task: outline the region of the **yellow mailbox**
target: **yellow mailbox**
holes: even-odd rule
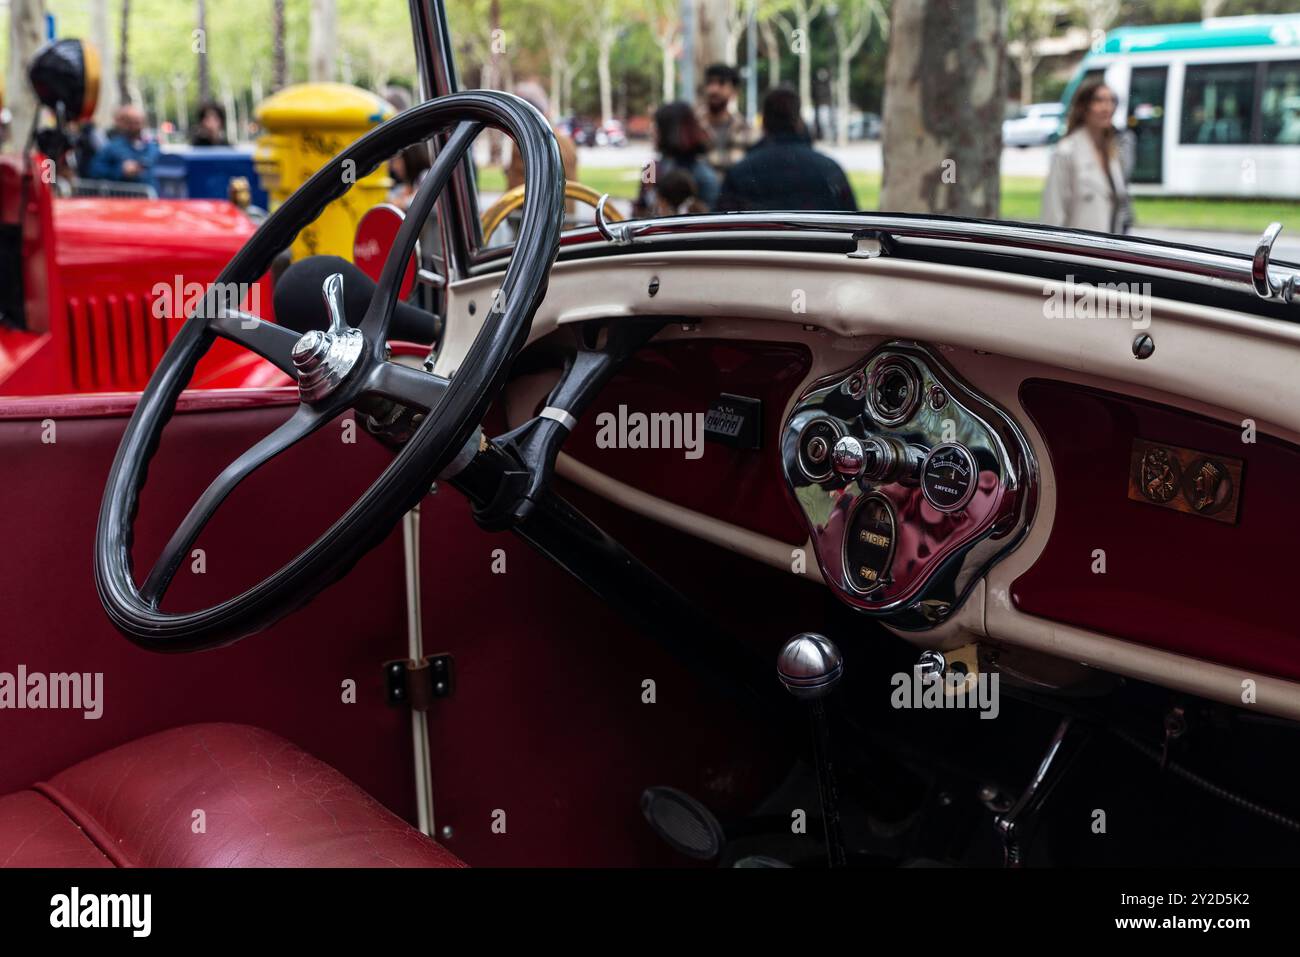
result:
[[[316,83],[288,86],[262,102],[255,115],[263,131],[254,154],[255,167],[267,191],[272,211],[321,167],[375,125],[393,115],[394,109],[381,97],[352,86],[335,83]],[[372,207],[385,201],[390,184],[386,168],[382,166],[354,183],[348,192],[325,208],[316,221],[303,230],[293,244],[291,254],[294,260],[314,254],[334,254],[351,260],[354,235],[361,216]]]

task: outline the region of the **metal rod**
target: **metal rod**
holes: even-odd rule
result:
[[[423,656],[420,567],[420,508],[418,504],[404,515],[402,525],[403,533],[408,639],[408,657],[417,663]],[[430,748],[426,712],[412,709],[411,713],[418,828],[427,835],[433,837],[435,828]]]

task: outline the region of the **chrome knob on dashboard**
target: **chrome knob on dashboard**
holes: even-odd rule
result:
[[[834,471],[843,478],[851,480],[857,478],[863,473],[866,455],[862,441],[851,435],[839,437],[834,445],[831,454]]]
[[[786,642],[778,656],[777,670],[779,680],[791,694],[800,699],[815,699],[824,697],[832,691],[842,677],[844,668],[844,662],[838,647],[826,637],[813,633],[800,633]]]

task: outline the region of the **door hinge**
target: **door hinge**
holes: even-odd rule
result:
[[[424,657],[417,661],[409,659],[399,659],[387,662],[383,665],[389,704],[393,706],[406,705],[416,711],[427,711],[436,700],[448,697],[452,694],[454,683],[453,657],[449,654]]]

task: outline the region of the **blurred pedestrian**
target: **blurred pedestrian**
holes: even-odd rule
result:
[[[225,108],[215,101],[208,100],[199,105],[198,123],[191,129],[188,139],[191,146],[229,146],[226,128],[227,120]]]
[[[752,129],[735,108],[740,76],[735,67],[720,62],[706,68],[702,107],[699,112],[699,119],[712,140],[706,159],[721,179],[732,166],[741,159],[753,142]]]
[[[109,133],[106,144],[94,155],[89,172],[89,178],[154,185],[154,167],[160,152],[156,140],[145,132],[145,115],[140,107],[128,104],[120,107],[115,114],[114,129]]]
[[[404,148],[389,161],[389,173],[393,183],[388,194],[388,201],[404,211],[407,209],[416,191],[431,167],[430,153],[427,143],[421,142]]]
[[[658,187],[673,173],[680,170],[689,175],[695,189],[690,198],[710,210],[716,202],[719,192],[718,176],[704,158],[709,148],[709,137],[690,105],[682,102],[664,104],[655,113],[655,143],[658,154],[649,176],[643,176],[640,192],[634,203],[634,216],[654,215],[656,209],[662,208]]]
[[[767,92],[763,102],[763,138],[727,173],[716,208],[720,211],[751,210],[815,210],[856,211],[857,205],[850,183],[842,168],[835,160],[815,150],[800,114],[800,101],[797,93],[788,87],[779,87]]]
[[[1098,78],[1082,83],[1072,101],[1067,118],[1067,133],[1057,144],[1051,160],[1042,200],[1042,221],[1046,224],[1111,233],[1127,233],[1132,227],[1132,210],[1120,154],[1118,135],[1113,123],[1118,100],[1115,93]]]

